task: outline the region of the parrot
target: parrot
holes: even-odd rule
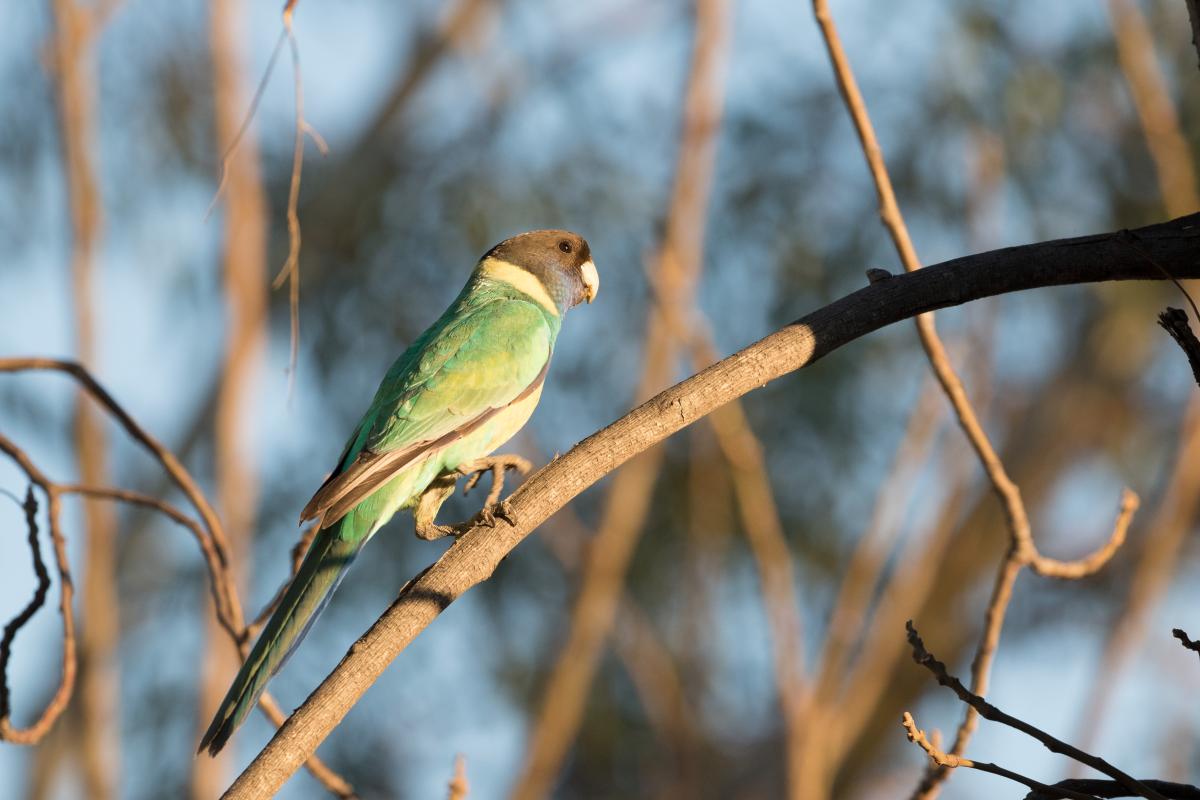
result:
[[[301,512],[301,522],[315,520],[316,532],[297,571],[234,680],[197,749],[216,756],[255,705],[269,681],[308,632],[361,548],[398,510],[412,509],[417,535],[426,540],[459,533],[467,526],[439,526],[434,518],[460,476],[522,429],[538,403],[565,312],[596,297],[600,280],[586,239],[566,230],[537,230],[516,235],[495,245],[480,258],[461,292],[446,311],[397,358],[383,378],[370,406],[356,426],[331,474]],[[489,523],[507,510],[502,503],[500,512],[486,506],[479,516]],[[503,465],[493,477],[502,481]]]

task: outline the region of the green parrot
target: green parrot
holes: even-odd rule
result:
[[[524,233],[501,242],[482,256],[456,301],[392,364],[332,473],[302,511],[301,522],[313,519],[319,527],[302,563],[223,700],[198,749],[217,754],[256,703],[269,680],[308,631],[360,549],[399,509],[414,509],[417,535],[430,540],[459,530],[433,522],[439,507],[453,491],[456,478],[513,436],[525,424],[538,402],[563,316],[573,305],[594,299],[600,282],[586,240],[574,233],[557,229]],[[491,520],[495,509],[485,507],[481,517]]]

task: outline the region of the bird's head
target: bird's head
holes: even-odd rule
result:
[[[558,315],[581,302],[591,302],[598,292],[599,278],[587,241],[577,234],[563,230],[538,230],[517,235],[497,244],[482,257],[478,269],[480,273],[509,283]]]

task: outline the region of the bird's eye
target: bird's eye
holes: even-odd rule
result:
[[[558,245],[559,249],[564,253],[571,253],[573,248],[570,242],[565,240],[561,240]]]

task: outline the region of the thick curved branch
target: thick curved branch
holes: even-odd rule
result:
[[[652,398],[530,477],[510,498],[517,524],[473,529],[461,537],[438,561],[405,585],[394,603],[351,649],[339,665],[303,703],[225,794],[227,799],[271,796],[330,732],[397,655],[454,600],[492,574],[499,562],[544,520],[619,465],[728,402],[806,365],[862,336],[921,313],[1000,294],[1036,288],[1103,281],[1165,279],[1161,271],[1136,254],[1134,242],[1177,278],[1200,276],[1195,253],[1200,240],[1200,213],[1145,228],[1007,248],[965,257],[876,282],[810,314]]]

